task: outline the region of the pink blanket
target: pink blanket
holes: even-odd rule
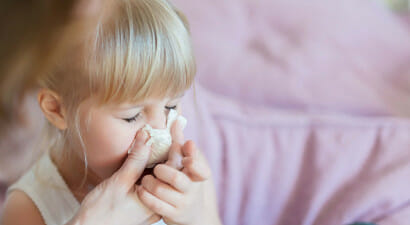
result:
[[[197,1],[189,0],[175,0],[176,4],[186,13],[191,24],[199,71],[199,82],[196,101],[199,109],[195,111],[191,97],[187,96],[185,110],[190,122],[186,135],[199,141],[211,164],[217,184],[220,210],[224,223],[228,225],[248,224],[291,225],[295,224],[312,225],[347,224],[357,221],[370,221],[388,225],[405,225],[410,220],[410,150],[410,27],[377,1],[346,0],[342,1],[315,0],[311,1],[265,0],[224,1],[216,0]]]
[[[345,224],[357,221],[371,221],[386,225],[407,224],[410,215],[400,218],[398,223],[392,223],[394,216],[410,210],[410,184],[407,180],[410,175],[410,119],[376,118],[361,116],[347,116],[334,114],[300,113],[292,111],[284,111],[260,107],[251,107],[211,93],[197,86],[197,108],[194,107],[193,98],[189,94],[185,99],[185,112],[189,122],[186,132],[187,137],[198,141],[205,153],[212,167],[219,197],[220,212],[225,225],[253,224],[280,225],[296,224],[311,225]]]

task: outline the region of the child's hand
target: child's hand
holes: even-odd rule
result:
[[[192,141],[188,141],[182,147],[179,143],[183,140],[182,131],[176,131],[174,138],[174,142],[170,149],[169,158],[166,164],[157,165],[154,169],[154,176],[148,175],[143,178],[142,183],[138,190],[139,197],[144,204],[154,212],[163,216],[164,220],[167,224],[192,225],[208,224],[206,225],[220,224],[217,208],[216,197],[212,181],[210,178],[210,170],[204,157],[197,148]],[[178,170],[180,166],[183,166],[182,171]]]

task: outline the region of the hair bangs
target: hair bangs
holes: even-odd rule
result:
[[[94,49],[92,59],[93,70],[90,77],[93,94],[97,94],[101,103],[114,102],[137,102],[147,98],[154,98],[173,97],[185,91],[192,85],[196,71],[196,67],[188,28],[184,18],[167,2],[144,0],[146,1],[125,1],[120,3],[118,11],[122,16],[118,16],[104,24],[100,24],[97,30],[97,34],[93,44]]]

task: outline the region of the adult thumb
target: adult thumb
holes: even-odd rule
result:
[[[127,186],[131,188],[140,177],[146,167],[146,166],[151,155],[151,146],[146,145],[146,143],[148,136],[145,131],[140,130],[137,133],[133,143],[128,151],[129,153],[125,161],[121,167],[116,173],[116,175],[122,184]]]

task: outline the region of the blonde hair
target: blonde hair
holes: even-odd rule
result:
[[[179,12],[166,0],[117,0],[116,4],[117,10],[108,18],[100,20],[92,37],[78,49],[73,50],[66,62],[59,62],[54,72],[49,74],[40,81],[41,86],[46,87],[62,95],[63,99],[67,101],[73,99],[78,102],[92,95],[97,95],[100,103],[132,101],[136,102],[148,97],[162,97],[175,95],[189,88],[193,81],[196,70],[194,57],[191,46],[188,26],[183,15]],[[72,87],[76,88],[77,94],[73,93]]]
[[[82,142],[78,118],[80,104],[86,99],[91,97],[96,99],[99,105],[111,103],[136,102],[141,101],[149,97],[174,97],[186,90],[192,85],[196,71],[195,61],[191,45],[189,30],[185,17],[166,0],[117,0],[114,6],[115,8],[109,16],[100,20],[91,36],[83,43],[68,54],[63,62],[56,62],[56,66],[54,71],[42,77],[40,85],[53,91],[60,95],[70,121],[68,131],[64,131],[63,135],[55,130],[50,131],[54,134],[55,141],[52,145],[58,144],[60,139],[67,140],[75,136]]]

